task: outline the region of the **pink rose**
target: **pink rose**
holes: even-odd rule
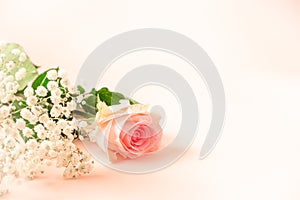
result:
[[[120,105],[117,105],[108,107],[105,103],[101,103],[98,107],[99,111],[97,114],[97,121],[100,131],[97,137],[97,144],[106,152],[109,159],[112,162],[128,158],[132,159],[158,150],[162,135],[162,129],[159,123],[160,117],[150,113],[147,110],[148,106],[140,104],[130,105],[128,101],[122,101]]]

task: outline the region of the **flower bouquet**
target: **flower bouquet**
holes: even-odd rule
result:
[[[68,79],[65,71],[60,68],[50,68],[39,74],[41,68],[33,64],[29,57],[21,46],[17,44],[0,42],[0,182],[0,195],[6,193],[9,185],[17,178],[27,178],[32,179],[45,171],[45,167],[52,165],[65,168],[63,174],[64,178],[75,178],[81,175],[90,173],[94,162],[90,154],[77,147],[74,141],[88,139],[99,146],[111,162],[116,162],[126,159],[132,159],[158,150],[162,135],[162,129],[159,123],[160,117],[148,111],[148,106],[140,103],[117,92],[113,92],[105,87],[88,91],[80,86],[74,88]]]

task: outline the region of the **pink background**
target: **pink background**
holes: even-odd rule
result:
[[[196,41],[205,49],[216,65],[223,79],[227,100],[227,116],[222,138],[211,155],[204,160],[198,160],[200,148],[203,141],[203,135],[199,134],[190,150],[175,164],[159,172],[145,175],[131,175],[120,173],[98,165],[90,176],[82,177],[76,180],[62,180],[61,169],[48,169],[45,176],[13,186],[12,191],[2,199],[159,199],[203,199],[207,200],[226,199],[273,199],[300,199],[300,157],[299,96],[300,81],[300,3],[296,0],[226,0],[192,1],[157,0],[147,1],[138,0],[122,1],[62,1],[55,0],[46,2],[33,0],[23,1],[0,0],[0,39],[21,43],[36,64],[48,67],[59,65],[67,70],[74,81],[81,65],[92,50],[108,38],[119,33],[138,28],[153,27],[170,29],[184,34]]]

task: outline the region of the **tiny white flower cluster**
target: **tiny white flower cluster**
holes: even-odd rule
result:
[[[22,50],[15,48],[14,50],[13,48],[11,52],[12,54],[17,56],[18,55],[19,56],[18,60],[20,61],[18,62],[24,62],[27,60],[27,56],[26,53],[20,51]]]
[[[14,100],[15,98],[15,93],[18,91],[19,85],[15,79],[12,75],[8,75],[5,71],[0,71],[0,104],[6,104],[9,102]]]
[[[49,80],[45,86],[41,85],[34,90],[32,87],[27,87],[24,91],[24,95],[26,98],[26,107],[21,110],[20,113],[21,118],[19,120],[20,128],[23,128],[24,121],[27,121],[27,127],[34,127],[31,129],[27,128],[21,129],[23,137],[30,141],[35,140],[41,142],[41,146],[44,151],[40,152],[40,155],[45,159],[47,158],[56,159],[56,167],[66,167],[64,174],[65,177],[76,177],[80,174],[88,173],[91,170],[92,164],[89,156],[75,147],[73,141],[77,136],[77,125],[75,120],[72,115],[73,105],[71,95],[69,91],[73,89],[65,75],[61,70],[52,69],[47,72],[46,77]],[[73,171],[69,171],[72,167]]]
[[[13,75],[8,74],[18,64],[11,61],[5,61],[5,55],[0,54],[0,62],[1,67],[0,74],[0,184],[0,196],[7,190],[3,186],[5,177],[26,177],[31,179],[43,171],[43,167],[52,164],[58,167],[64,167],[65,169],[63,176],[67,178],[75,178],[80,175],[89,173],[92,169],[94,162],[89,155],[75,146],[74,139],[78,137],[77,129],[77,125],[72,115],[73,107],[71,93],[74,89],[67,78],[65,72],[59,69],[53,69],[48,71],[46,75],[46,81],[37,86],[27,86],[21,95],[18,91],[19,86],[17,81],[22,80],[26,75],[26,68],[21,68]],[[14,55],[19,56],[18,60],[22,62],[26,61],[27,55],[19,49],[14,49],[10,52]],[[0,53],[4,43],[0,42]]]
[[[0,105],[5,104],[14,100],[15,96],[15,94],[18,90],[19,86],[18,81],[20,81],[25,78],[26,74],[27,74],[26,69],[22,67],[15,72],[14,75],[11,75],[10,72],[15,69],[17,65],[26,61],[27,60],[27,56],[25,52],[21,52],[21,50],[19,49],[13,49],[11,52],[12,55],[18,56],[18,61],[12,60],[9,59],[10,56],[0,52],[0,66],[2,70],[0,72]],[[0,51],[5,47],[6,43],[2,41],[0,41]]]

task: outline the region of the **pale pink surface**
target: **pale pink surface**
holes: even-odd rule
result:
[[[265,199],[280,200],[285,199],[300,200],[299,186],[300,182],[300,162],[299,158],[300,144],[299,112],[300,64],[299,54],[300,50],[300,13],[300,4],[294,0],[254,0],[236,1],[232,0],[192,1],[183,2],[170,0],[162,1],[120,1],[80,3],[73,1],[62,2],[57,0],[46,2],[32,0],[20,2],[8,1],[0,1],[0,21],[1,25],[0,38],[9,41],[15,41],[23,45],[35,63],[46,66],[64,66],[74,80],[81,65],[90,52],[99,44],[113,35],[132,29],[146,27],[160,27],[175,30],[187,35],[200,44],[207,52],[216,64],[224,82],[227,99],[227,115],[223,135],[214,152],[204,160],[197,160],[205,131],[201,131],[194,144],[184,157],[170,167],[157,173],[137,176],[119,173],[98,165],[91,176],[65,181],[61,177],[62,170],[50,169],[44,177],[14,187],[4,199],[52,199],[182,199],[229,200]]]

